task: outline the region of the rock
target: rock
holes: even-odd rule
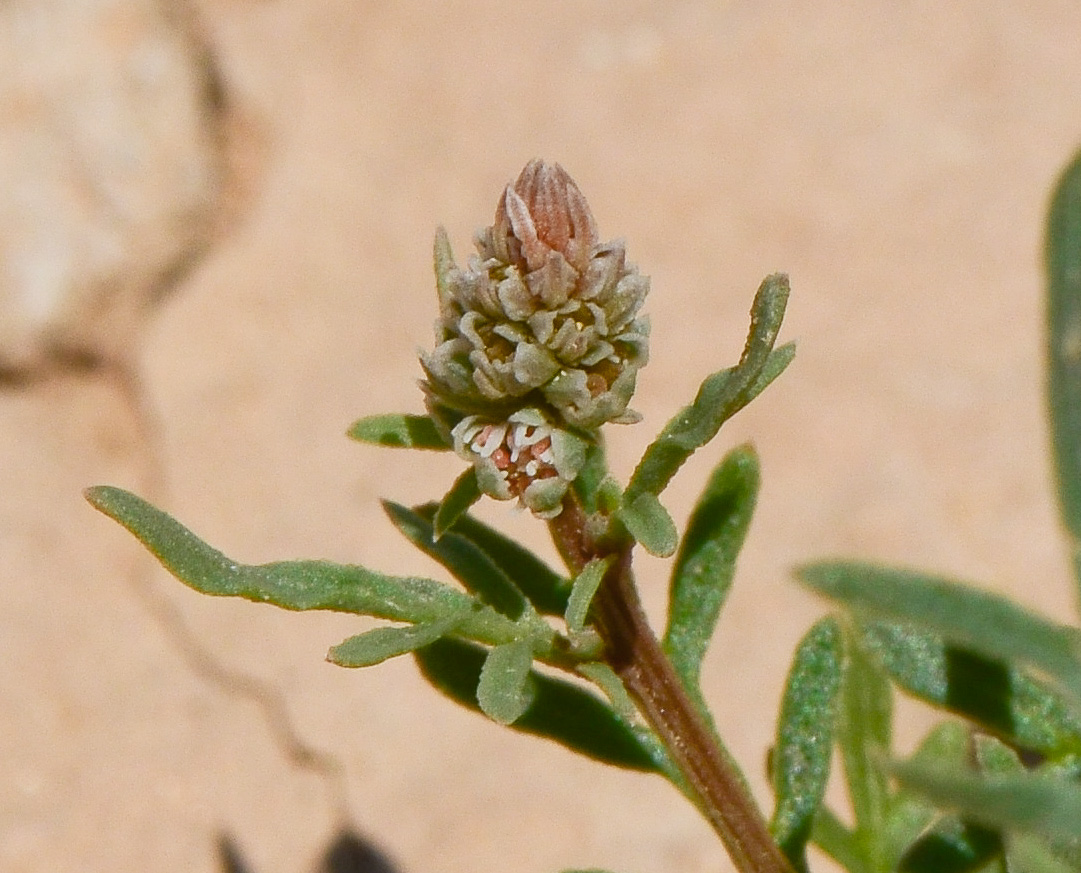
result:
[[[205,54],[199,50],[190,23],[171,0],[13,0],[0,4],[0,373],[27,374],[58,363],[122,361],[135,342],[142,319],[162,289],[191,262],[208,240],[221,181],[213,76]]]

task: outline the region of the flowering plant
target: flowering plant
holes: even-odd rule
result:
[[[463,464],[442,499],[412,508],[385,503],[392,524],[459,583],[388,575],[363,567],[314,560],[238,565],[136,495],[104,485],[87,491],[91,504],[129,529],[180,581],[206,594],[238,596],[294,610],[329,609],[393,621],[331,647],[328,660],[346,667],[368,666],[408,653],[437,691],[503,725],[548,738],[600,762],[665,777],[703,813],[742,873],[804,872],[811,844],[854,873],[995,871],[1061,873],[1081,867],[1081,630],[1031,614],[1005,599],[926,574],[849,562],[816,563],[799,569],[800,580],[841,606],[810,629],[795,651],[769,762],[775,800],[770,816],[761,811],[719,735],[699,683],[700,668],[730,585],[755,504],[760,467],[750,446],[732,449],[709,477],[681,537],[660,497],[687,458],[712,440],[725,422],[762,393],[793,359],[793,345],[776,345],[790,288],[784,275],[766,277],[753,300],[747,342],[737,364],[706,377],[692,403],[677,413],[648,447],[625,487],[610,476],[605,459],[605,428],[639,420],[630,407],[638,372],[648,359],[648,322],[641,312],[650,284],[626,258],[622,241],[602,241],[592,211],[572,178],[558,165],[532,160],[500,197],[492,225],[476,234],[476,253],[460,268],[441,229],[433,247],[439,310],[434,348],[420,357],[425,414],[382,414],[354,423],[349,436],[376,446],[452,452]],[[1051,416],[1062,513],[1076,554],[1081,534],[1081,157],[1066,172],[1052,204],[1048,241]],[[546,524],[565,566],[558,570],[469,512],[484,497],[516,501]],[[896,689],[950,713],[908,761],[892,759],[892,697]],[[666,627],[655,635],[640,605],[632,564],[637,547],[673,560]],[[836,749],[851,802],[851,825],[823,803]]]

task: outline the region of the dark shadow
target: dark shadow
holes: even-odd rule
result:
[[[218,839],[218,854],[221,873],[254,873],[244,861],[236,844],[232,837],[227,834],[221,834]]]
[[[324,856],[321,869],[322,873],[401,873],[400,869],[394,864],[376,847],[368,840],[352,832],[343,831],[335,839]]]

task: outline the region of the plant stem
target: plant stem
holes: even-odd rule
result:
[[[548,523],[556,546],[570,569],[578,573],[591,559],[617,553],[593,601],[593,616],[606,646],[605,659],[615,671],[699,799],[699,807],[724,844],[735,866],[743,873],[794,873],[791,866],[772,838],[765,821],[731,761],[719,747],[687,693],[651,628],[640,603],[631,568],[631,540],[612,544],[597,542],[587,528],[587,518],[577,499],[568,494],[562,513]]]

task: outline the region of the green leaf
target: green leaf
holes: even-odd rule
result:
[[[967,718],[1014,745],[1049,756],[1081,751],[1081,724],[1060,695],[1055,694],[1048,686],[1001,662],[962,648],[948,645],[941,636],[901,625],[876,622],[863,627],[863,638],[868,649],[895,683],[918,698]]]
[[[1054,464],[1061,518],[1069,535],[1078,579],[1081,584],[1081,152],[1063,173],[1057,184],[1049,209],[1046,245],[1046,265],[1048,288],[1048,384]]]
[[[1003,852],[1003,843],[997,831],[978,824],[965,821],[954,816],[946,816],[938,820],[933,827],[911,846],[901,859],[898,869],[901,873],[970,873]]]
[[[425,578],[386,576],[358,566],[319,561],[295,561],[253,565],[238,564],[205,543],[177,521],[131,493],[105,485],[86,490],[89,503],[130,530],[173,575],[193,589],[209,595],[236,596],[293,610],[329,610],[369,615],[380,618],[418,623],[435,622],[450,614],[468,613],[475,603],[474,599],[441,583]],[[480,631],[496,616],[473,612],[464,622],[463,628]]]
[[[1054,623],[1018,606],[1008,599],[930,575],[863,564],[837,562],[806,566],[799,571],[800,578],[813,589],[867,615],[911,624],[920,629],[939,634],[950,643],[970,649],[989,658],[1029,665],[1059,682],[1072,696],[1071,705],[1081,703],[1081,661],[1079,657],[1079,632],[1075,629]]]
[[[519,618],[528,606],[524,595],[488,555],[463,536],[450,531],[436,542],[432,522],[417,512],[390,501],[383,501],[383,507],[391,521],[416,546],[441,564],[472,593],[501,613],[513,619]]]
[[[812,833],[812,842],[849,873],[866,873],[863,856],[854,833],[843,824],[832,811],[824,806],[820,806],[814,821]]]
[[[534,695],[529,685],[533,653],[528,640],[519,640],[491,648],[481,670],[476,693],[478,705],[487,716],[498,723],[508,725],[520,718],[531,702]]]
[[[632,476],[624,500],[631,505],[641,493],[659,494],[691,454],[712,440],[724,423],[741,409],[781,373],[794,356],[794,347],[773,348],[781,325],[789,293],[788,278],[781,273],[766,277],[757,293],[751,311],[751,327],[740,362],[736,367],[715,373],[703,382],[693,403],[670,420],[657,438],[647,449]]]
[[[699,677],[702,662],[733,579],[736,560],[744,541],[754,509],[759,485],[759,470],[757,457],[750,446],[734,449],[714,471],[691,516],[676,559],[670,584],[667,627],[663,639],[663,646],[688,692],[701,704]]]
[[[644,491],[622,506],[620,516],[629,533],[651,554],[660,557],[667,557],[675,553],[679,538],[675,525],[670,515],[654,494]]]
[[[452,447],[443,437],[428,416],[404,414],[382,414],[364,418],[357,421],[347,431],[348,436],[357,441],[381,446],[433,450],[448,450]]]
[[[838,738],[848,791],[855,817],[855,834],[864,858],[864,864],[869,873],[880,873],[894,868],[889,837],[890,790],[887,776],[881,763],[889,753],[891,745],[892,699],[888,682],[883,674],[870,659],[852,633],[845,633],[845,665],[838,722]]]
[[[526,596],[539,612],[546,615],[562,616],[565,612],[572,581],[553,570],[548,564],[532,552],[513,540],[465,513],[456,521],[453,532],[471,543],[486,554],[489,558]],[[415,509],[416,513],[431,523],[437,510],[437,504],[431,503]]]
[[[591,603],[609,567],[614,559],[614,555],[591,560],[575,578],[565,614],[565,622],[571,632],[582,631],[585,627]]]
[[[1081,839],[1081,785],[1037,772],[1026,771],[1008,775],[985,777],[958,769],[948,769],[918,761],[896,763],[891,770],[902,784],[925,795],[938,805],[956,810],[967,818],[993,828],[1002,828],[1030,832],[1048,837],[1072,840]]]
[[[434,642],[453,630],[462,621],[463,615],[450,615],[438,621],[401,627],[381,627],[349,638],[329,651],[328,660],[342,667],[365,667],[375,665],[391,658],[412,652]]]
[[[1077,873],[1077,866],[1069,863],[1037,837],[1024,834],[1012,834],[1007,836],[1006,847],[1007,869],[1012,873]]]
[[[532,671],[533,699],[526,711],[511,725],[513,729],[552,739],[579,753],[608,764],[638,771],[664,773],[662,761],[657,760],[613,710],[594,694],[576,685]],[[476,693],[486,655],[486,649],[448,637],[413,653],[426,679],[449,698],[474,711],[479,711]]]
[[[828,618],[817,623],[800,642],[790,669],[782,702],[776,743],[774,748],[772,780],[776,803],[769,827],[777,843],[796,870],[805,871],[807,867],[805,848],[824,795],[829,775],[838,693],[841,684],[843,649],[840,631],[835,620]]]
[[[481,493],[476,476],[475,468],[470,467],[460,475],[439,505],[433,520],[433,539],[438,540],[449,530],[468,509],[480,499]]]
[[[602,485],[608,476],[608,467],[603,444],[599,434],[596,441],[589,444],[587,449],[584,463],[573,483],[573,487],[581,502],[584,510],[587,514],[595,513],[600,508],[598,504],[598,496]]]

